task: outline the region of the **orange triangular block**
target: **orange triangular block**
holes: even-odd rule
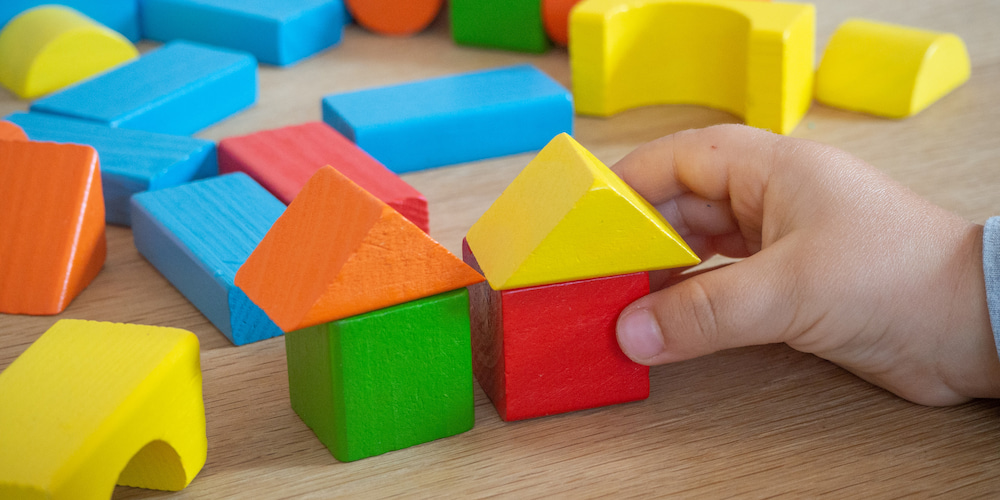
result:
[[[348,317],[452,290],[483,281],[483,277],[395,211],[328,165],[317,171],[272,227],[236,275],[235,283],[286,332]]]
[[[89,283],[103,266],[106,252],[104,203],[97,152],[89,146],[23,141],[0,141],[0,313],[44,315],[60,313]]]

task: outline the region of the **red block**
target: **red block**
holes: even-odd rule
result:
[[[399,212],[425,232],[429,232],[429,220],[427,202],[423,195],[335,130],[322,122],[311,122],[305,124],[264,131],[242,136],[223,139],[218,145],[219,174],[240,171],[246,173],[287,205],[291,202],[314,173],[323,166],[330,165],[367,191]]]
[[[499,291],[493,290],[486,281],[469,287],[474,374],[504,421],[512,421],[644,399],[649,396],[649,367],[632,362],[624,355],[617,344],[615,329],[618,315],[628,304],[649,293],[648,272]],[[468,265],[481,271],[467,244],[463,240],[463,258]]]

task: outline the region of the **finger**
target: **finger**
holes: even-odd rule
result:
[[[660,204],[655,207],[679,234],[683,237],[691,235],[709,235],[714,236],[739,232],[739,226],[734,217],[728,200],[709,200],[692,193],[685,193]]]

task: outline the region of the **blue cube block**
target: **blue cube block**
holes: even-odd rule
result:
[[[343,0],[292,0],[274,1],[218,0],[143,0],[142,25],[144,37],[160,41],[182,39],[245,51],[254,55],[260,62],[282,66],[289,65],[339,43],[346,20]]]
[[[218,167],[215,144],[210,141],[188,137],[109,127],[97,123],[42,113],[15,113],[3,118],[20,126],[31,140],[90,145],[97,151],[99,156],[107,223],[126,226],[130,225],[130,197],[138,192],[161,189],[178,185],[202,178],[217,175]]]
[[[93,121],[114,127],[181,135],[192,134],[252,105],[257,99],[257,67],[255,59],[250,54],[179,41],[169,43],[127,64],[34,102],[30,110]]]
[[[43,5],[63,5],[74,9],[102,24],[120,33],[130,40],[136,43],[140,38],[139,11],[139,0],[1,0],[0,5],[0,28],[23,11]]]
[[[396,173],[400,173],[542,149],[556,134],[572,132],[574,114],[571,94],[566,89],[530,64],[509,67],[326,96],[323,100],[323,120]]]
[[[134,240],[139,252],[237,346],[276,336],[283,333],[234,283],[236,273],[286,207],[251,178],[240,172],[202,180],[171,188],[137,194],[132,199],[132,228]]]

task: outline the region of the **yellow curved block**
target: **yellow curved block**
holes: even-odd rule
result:
[[[702,105],[727,111],[743,118],[747,124],[785,134],[791,132],[808,110],[813,95],[815,20],[815,10],[812,5],[730,0],[585,0],[575,6],[570,19],[570,52],[574,98],[577,112],[584,115],[609,116],[627,109],[658,104],[685,104]]]
[[[12,19],[0,33],[0,83],[22,98],[33,98],[55,91],[139,56],[137,49],[123,36],[70,8],[57,6],[42,6],[25,12]]]
[[[0,375],[0,498],[109,499],[116,484],[175,491],[187,486],[205,463],[207,447],[198,340],[194,334],[180,329],[74,320],[61,320],[46,332]]]
[[[694,265],[701,261],[676,232],[649,203],[636,193],[601,162],[567,134],[559,134],[523,170],[468,232],[466,239],[492,288],[501,290],[651,270]]]
[[[962,40],[956,35],[860,19],[850,19],[840,25],[829,42],[817,72],[816,97],[820,102],[840,108],[893,118],[902,118],[918,113],[969,79],[971,70],[968,53]]]

